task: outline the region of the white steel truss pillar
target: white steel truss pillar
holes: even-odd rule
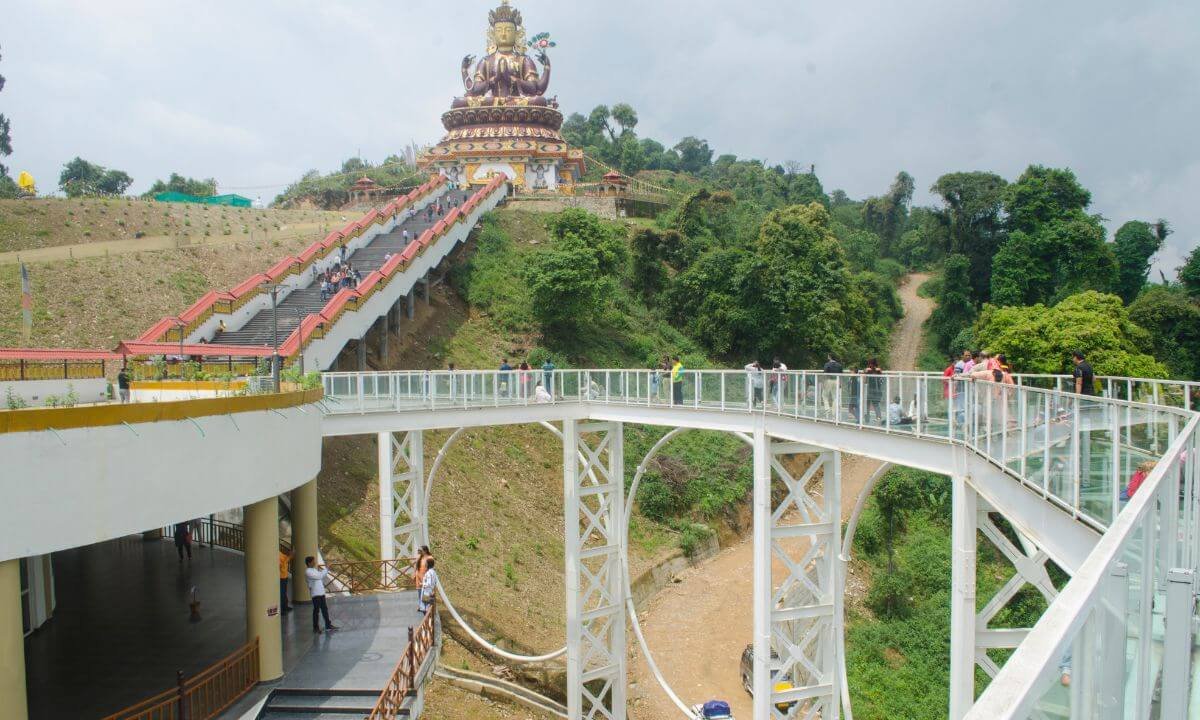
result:
[[[414,557],[421,541],[424,502],[423,437],[422,430],[394,434],[386,432],[378,434],[378,468],[380,507],[380,557],[385,560]]]
[[[625,608],[620,554],[625,541],[622,517],[624,503],[623,424],[618,422],[579,422],[567,419],[563,425],[563,451],[564,483],[568,717],[572,720],[624,720],[626,716],[626,687]]]
[[[1021,547],[1013,543],[994,522],[980,500],[977,509],[977,528],[1012,564],[1016,572],[996,593],[977,614],[974,629],[975,661],[991,677],[995,677],[1001,668],[987,653],[988,649],[1005,648],[1016,648],[1025,638],[1031,628],[992,628],[991,623],[1000,611],[1027,585],[1034,587],[1045,599],[1048,606],[1058,595],[1047,571],[1046,564],[1049,558],[1045,551],[1038,548],[1029,540],[1022,538]]]
[[[953,476],[952,481],[952,567],[949,720],[962,720],[974,702],[974,676],[976,640],[976,541],[978,497],[976,493],[963,476]]]
[[[840,547],[840,452],[820,451],[802,474],[794,475],[785,462],[785,456],[815,451],[810,447],[771,439],[759,428],[754,435],[754,675],[754,720],[793,718],[835,720],[840,712],[839,670],[841,665],[839,633],[842,601],[837,574],[838,551]]]

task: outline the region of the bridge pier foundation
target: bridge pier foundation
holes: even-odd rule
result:
[[[388,323],[390,331],[398,333],[401,325],[402,299],[398,299],[390,309],[388,313]]]
[[[415,557],[417,548],[423,543],[422,524],[425,503],[424,493],[423,434],[420,430],[403,433],[378,433],[377,437],[380,510],[380,556],[384,561]]]
[[[408,320],[413,320],[415,313],[415,307],[414,303],[415,299],[415,289],[410,289],[410,290],[404,299]]]
[[[626,720],[626,624],[621,557],[625,545],[624,508],[623,424],[619,422],[584,422],[568,419],[563,422],[564,504],[565,519],[565,573],[567,601],[567,693],[568,717],[572,720],[591,718]]]
[[[8,720],[27,720],[28,715],[26,691],[25,658],[20,571],[21,558],[0,562],[0,697],[4,698],[3,707],[0,707],[0,716]]]
[[[365,372],[367,369],[367,336],[366,334],[356,342],[356,364],[358,372]]]
[[[427,272],[424,278],[419,281],[422,289],[423,298],[427,306],[430,305],[430,298],[431,272]]]

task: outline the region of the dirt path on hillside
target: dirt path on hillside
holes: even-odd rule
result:
[[[663,675],[688,705],[715,697],[729,701],[736,717],[752,716],[750,697],[742,688],[739,673],[740,655],[752,637],[752,616],[749,611],[753,581],[753,548],[749,537],[721,551],[717,556],[683,573],[653,598],[639,615],[648,644]],[[921,344],[921,329],[935,303],[916,294],[917,288],[929,278],[924,274],[911,274],[898,290],[906,313],[895,329],[891,356],[893,369],[914,369]],[[630,716],[635,720],[676,720],[682,716],[658,686],[630,632]],[[860,456],[843,455],[842,492],[843,520],[851,512],[861,489],[880,463]]]

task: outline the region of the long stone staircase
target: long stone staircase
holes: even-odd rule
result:
[[[427,212],[420,211],[388,233],[379,235],[369,244],[350,254],[346,260],[364,276],[382,267],[388,254],[397,254],[442,218],[436,214],[430,222]],[[319,282],[313,282],[311,276],[309,284],[305,287],[294,290],[278,303],[278,339],[281,344],[296,328],[305,316],[321,312],[328,301],[321,298]],[[272,346],[275,342],[273,311],[268,307],[255,315],[240,328],[223,333],[210,342],[216,344],[254,346],[261,345]],[[465,190],[451,190],[444,195],[442,202],[444,209],[452,202],[460,206],[471,194]],[[404,240],[404,230],[408,231],[408,241]]]

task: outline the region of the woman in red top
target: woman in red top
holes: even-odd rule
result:
[[[1121,493],[1121,500],[1126,501],[1130,500],[1145,480],[1156,465],[1156,461],[1150,460],[1140,463],[1132,475],[1128,485]]]

